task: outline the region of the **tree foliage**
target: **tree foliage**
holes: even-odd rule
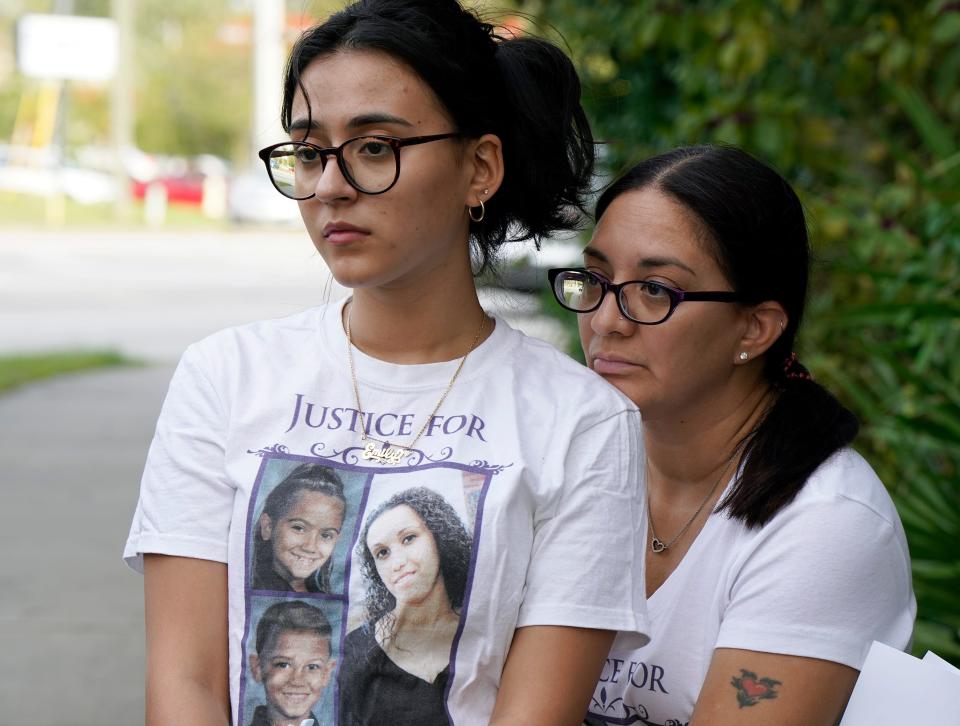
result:
[[[960,83],[960,3],[896,1],[708,0],[636,0],[627,4],[610,0],[541,0],[523,5],[558,29],[582,71],[587,106],[611,173],[667,147],[706,142],[733,142],[773,164],[796,186],[808,210],[818,259],[801,353],[815,374],[861,415],[864,424],[858,444],[895,496],[910,542],[919,612],[915,649],[930,648],[960,663],[960,392],[960,302]]]
[[[203,13],[198,12],[196,3],[189,0],[166,0],[162,3],[140,0],[137,5],[136,81],[137,143],[144,150],[169,154],[191,155],[208,153],[227,158],[242,158],[250,126],[252,76],[249,44],[233,44],[225,37],[224,24],[229,19],[242,19],[229,13],[229,0],[205,0]]]

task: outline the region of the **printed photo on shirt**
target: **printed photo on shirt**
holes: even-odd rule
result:
[[[342,603],[336,600],[313,599],[309,600],[254,596],[251,602],[251,627],[245,647],[247,658],[241,723],[245,726],[285,726],[292,723],[301,726],[326,726],[334,723],[337,657],[342,608]]]
[[[349,554],[350,540],[367,476],[354,471],[340,470],[328,463],[272,458],[265,462],[256,496],[256,502],[249,534],[249,581],[251,589],[259,591],[344,594],[344,568]]]
[[[339,678],[341,711],[362,723],[381,723],[390,709],[401,709],[410,717],[409,722],[428,725],[449,723],[444,699],[453,654],[471,578],[474,523],[486,476],[457,469],[435,468],[402,473],[377,475],[372,479],[352,557],[348,620]]]

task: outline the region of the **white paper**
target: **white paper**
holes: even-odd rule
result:
[[[906,724],[936,724],[940,726],[960,726],[960,679],[933,659],[924,661],[875,641],[868,654],[842,720],[840,726],[902,726]]]
[[[942,668],[955,675],[960,680],[960,670],[942,658],[931,651],[927,651],[922,660],[926,664],[930,664]],[[960,681],[958,681],[958,688],[960,688]]]

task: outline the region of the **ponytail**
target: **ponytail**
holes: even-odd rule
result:
[[[594,159],[594,142],[587,118],[580,103],[581,85],[573,64],[563,51],[550,43],[539,38],[522,37],[498,41],[496,58],[503,84],[503,122],[499,133],[504,144],[505,172],[503,185],[489,206],[492,216],[482,224],[473,224],[472,233],[481,249],[494,249],[510,236],[511,241],[534,239],[538,245],[541,238],[557,232],[576,228],[584,210],[583,199],[591,190]]]
[[[835,452],[851,443],[859,430],[858,419],[828,391],[808,376],[783,377],[776,385],[776,398],[755,429],[741,443],[744,464],[739,477],[730,491],[718,505],[718,511],[726,510],[732,518],[740,520],[748,527],[761,527],[794,499],[816,469]]]

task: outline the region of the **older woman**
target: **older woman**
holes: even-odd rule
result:
[[[579,313],[581,339],[589,366],[635,402],[643,414],[649,505],[644,551],[653,640],[637,651],[615,642],[590,706],[590,720],[599,724],[834,724],[840,716],[872,640],[904,648],[910,641],[915,610],[906,540],[892,501],[867,462],[849,447],[859,427],[854,416],[808,374],[793,352],[807,293],[809,259],[808,238],[801,204],[789,185],[773,170],[736,148],[707,146],[679,149],[644,161],[612,185],[598,201],[596,232],[584,252],[584,268],[550,271],[554,292],[562,305]]]

